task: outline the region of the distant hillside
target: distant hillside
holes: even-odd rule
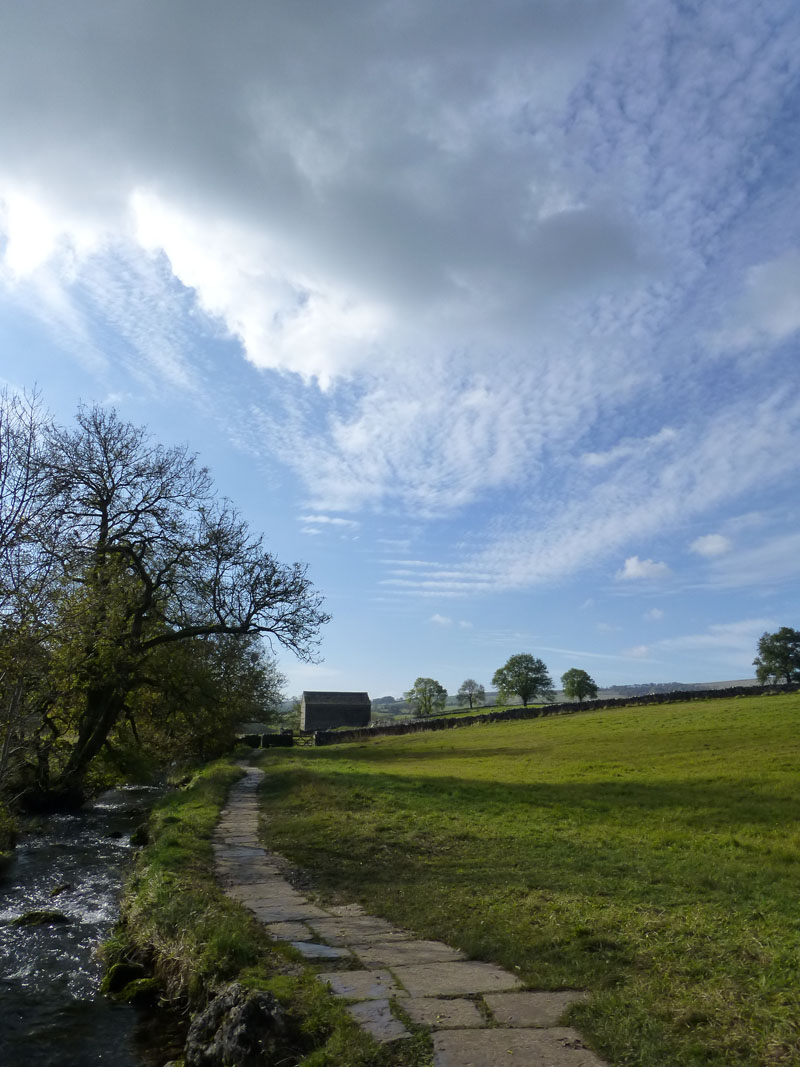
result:
[[[755,686],[759,684],[755,677],[745,679],[692,683],[673,682],[655,683],[645,683],[629,685],[615,685],[598,690],[598,698],[606,698],[633,696],[676,691],[708,690],[738,687]]]

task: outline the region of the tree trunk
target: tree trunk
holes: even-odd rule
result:
[[[86,707],[80,724],[78,739],[60,776],[54,784],[51,791],[56,797],[61,796],[68,807],[84,797],[84,781],[87,769],[92,760],[100,751],[110,732],[122,713],[127,692],[123,687],[110,685],[89,688],[86,697]]]

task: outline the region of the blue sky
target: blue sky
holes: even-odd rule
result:
[[[44,1],[6,7],[0,53],[0,379],[14,388],[39,386],[51,411],[68,421],[79,401],[108,403],[167,443],[186,440],[281,559],[306,561],[332,615],[316,666],[279,657],[292,694],[304,688],[368,689],[373,696],[402,694],[418,675],[433,676],[453,692],[467,676],[489,685],[494,670],[516,651],[542,656],[556,681],[568,667],[584,667],[601,684],[747,677],[761,632],[798,624],[800,423],[800,11],[793,2],[625,0],[421,4],[354,0],[340,4],[120,0],[110,3]]]

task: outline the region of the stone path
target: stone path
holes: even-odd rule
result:
[[[360,905],[318,907],[293,888],[282,875],[280,863],[259,845],[257,787],[264,772],[249,767],[245,776],[232,789],[213,840],[218,877],[228,894],[251,910],[275,939],[289,942],[302,956],[320,966],[319,979],[328,985],[333,995],[350,1000],[349,1012],[376,1041],[383,1043],[411,1036],[404,1019],[432,1030],[435,1067],[497,1067],[498,1063],[521,1067],[607,1067],[597,1056],[585,1048],[577,1031],[557,1025],[566,1008],[586,994],[569,992],[541,993],[524,991],[518,978],[495,965],[466,959],[463,953],[440,942],[418,939],[383,919],[365,914]],[[331,961],[356,965],[351,969],[323,970]]]

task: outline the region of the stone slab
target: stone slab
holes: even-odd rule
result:
[[[574,991],[561,991],[559,992],[519,992],[486,994],[485,1000],[497,1022],[506,1027],[550,1027],[557,1026],[566,1009],[574,1003],[588,1000],[588,994]]]
[[[486,1026],[486,1020],[474,1001],[463,998],[446,999],[427,997],[403,999],[403,1009],[416,1024],[435,1029],[482,1027]]]
[[[454,949],[440,941],[411,940],[359,945],[354,948],[354,953],[367,967],[384,966],[392,968],[396,966],[405,965],[464,960],[465,956],[460,950]]]
[[[584,1046],[576,1030],[565,1028],[547,1029],[505,1029],[440,1031],[433,1035],[435,1067],[497,1067],[501,1064],[516,1067],[606,1067],[608,1066]]]
[[[248,907],[259,905],[276,906],[304,904],[308,903],[308,899],[285,884],[266,885],[262,882],[249,884],[244,886],[239,885],[231,886],[227,891],[228,895]]]
[[[404,996],[403,992],[397,984],[389,971],[383,970],[359,970],[355,971],[344,971],[318,974],[318,978],[328,984],[335,995],[354,1000],[377,1000],[395,996]]]
[[[410,934],[406,931],[397,928],[385,920],[372,916],[335,917],[329,916],[324,922],[312,923],[313,929],[323,940],[331,944],[351,946],[370,943],[383,943],[389,941],[410,939]]]
[[[346,958],[351,956],[350,950],[345,948],[337,948],[308,941],[299,940],[290,942],[294,948],[302,954],[305,958],[315,960],[329,960]]]
[[[332,905],[328,908],[332,915],[339,917],[353,917],[366,915],[362,906],[356,903],[342,905]]]
[[[224,858],[229,860],[242,859],[265,858],[264,850],[255,844],[251,846],[238,845],[234,847],[226,845],[213,848],[218,858]]]
[[[313,939],[312,933],[309,927],[300,922],[283,922],[279,923],[271,923],[266,925],[267,930],[274,939],[296,942],[299,941],[309,941]]]
[[[304,921],[323,918],[328,914],[315,905],[307,904],[289,904],[277,906],[263,905],[257,904],[249,908],[261,922],[268,924],[295,921]]]
[[[493,964],[473,961],[434,963],[392,967],[394,974],[412,997],[441,996],[513,990],[521,985],[519,979]]]
[[[348,1008],[349,1013],[354,1017],[361,1027],[377,1041],[383,1044],[411,1036],[411,1034],[401,1022],[392,1015],[389,999],[364,1001]]]
[[[239,861],[232,861],[222,860],[216,862],[215,869],[219,877],[229,879],[235,884],[245,885],[260,882],[273,877],[280,877],[280,872],[277,867],[272,867],[262,861],[250,863],[243,863]]]

